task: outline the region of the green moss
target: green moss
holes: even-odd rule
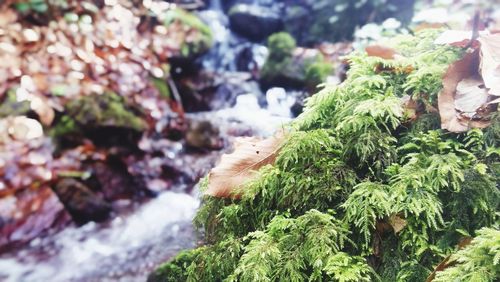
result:
[[[19,102],[18,103],[16,93],[14,89],[9,89],[11,90],[8,90],[5,97],[0,106],[0,118],[3,118],[9,116],[25,115],[26,114],[31,110],[29,101],[25,101]]]
[[[69,117],[73,119],[76,124],[85,127],[92,127],[107,126],[128,128],[139,131],[142,131],[146,129],[146,124],[126,103],[124,98],[112,92],[106,92],[105,94],[99,95],[84,96],[78,99],[73,100],[66,105],[65,110]]]
[[[289,34],[285,32],[280,32],[272,35],[268,38],[269,58],[276,61],[281,61],[287,58],[291,57],[293,52],[296,47],[296,43],[293,37]]]
[[[301,88],[299,87],[307,86],[311,88],[320,83],[325,82],[326,78],[332,71],[332,65],[324,60],[323,55],[317,55],[313,57],[298,57],[293,55],[296,46],[296,42],[291,35],[285,32],[281,32],[269,36],[268,43],[269,55],[261,71],[261,79],[265,85],[269,84],[271,86],[275,85],[288,87],[288,86]]]
[[[176,257],[172,260],[159,266],[154,272],[150,274],[147,280],[149,282],[171,282],[186,281],[187,277],[187,273],[186,271],[189,266],[194,260],[202,251],[202,247],[197,249],[189,250],[185,250],[178,253]]]
[[[294,121],[274,164],[262,167],[257,178],[246,186],[240,200],[222,199],[206,196],[196,220],[210,244],[189,267],[189,277],[202,277],[204,281],[253,281],[257,280],[270,281],[359,281],[376,279],[375,271],[385,281],[423,281],[444,257],[453,252],[464,233],[473,235],[479,228],[493,226],[498,220],[499,195],[496,163],[498,148],[488,142],[487,135],[478,129],[462,134],[455,134],[438,129],[439,124],[432,113],[441,84],[434,81],[444,74],[447,65],[460,58],[462,50],[450,47],[436,46],[432,43],[440,31],[426,32],[422,35],[400,37],[395,41],[406,57],[395,60],[386,60],[355,53],[349,57],[350,67],[346,81],[337,86],[327,86],[308,100],[304,113]],[[422,105],[416,122],[409,121],[400,99],[408,94]],[[244,253],[228,252],[220,244],[236,240]],[[216,261],[218,266],[212,267],[210,261]],[[432,71],[422,75],[426,68]]]
[[[306,71],[305,78],[307,82],[310,87],[313,87],[326,81],[326,78],[332,73],[333,69],[333,67],[331,63],[326,62],[322,61],[317,61],[319,62],[314,62],[306,67]]]
[[[182,57],[189,58],[195,57],[207,51],[212,46],[213,40],[212,32],[208,26],[195,15],[179,8],[167,10],[165,15],[164,24],[168,26],[174,23],[180,23],[184,27],[186,34],[196,32],[196,36],[189,35],[190,39],[182,42],[182,46],[180,48]]]

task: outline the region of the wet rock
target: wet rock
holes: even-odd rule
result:
[[[96,95],[86,96],[70,101],[65,108],[65,113],[60,119],[52,131],[52,135],[62,139],[71,141],[77,143],[81,142],[81,136],[87,137],[99,146],[114,146],[135,147],[143,131],[147,129],[147,125],[142,116],[142,114],[138,108],[126,102],[124,98],[112,92],[107,92],[101,95]]]
[[[251,75],[247,73],[227,73],[223,74],[205,73],[200,73],[198,76],[187,79],[181,80],[178,84],[184,108],[186,112],[210,111],[223,109],[233,106],[236,102],[237,96],[248,93],[259,93],[259,87],[257,83],[251,80]]]
[[[111,211],[111,205],[100,196],[82,183],[72,178],[64,178],[57,183],[53,189],[67,210],[71,215],[75,222],[82,224],[91,221],[102,221],[108,218]]]
[[[54,192],[48,186],[45,186],[33,189],[25,189],[14,194],[6,195],[1,195],[0,200],[0,251],[8,247],[13,247],[18,244],[27,242],[37,237],[50,229],[58,229],[70,222],[70,217]]]
[[[281,30],[283,27],[279,11],[271,8],[256,5],[240,4],[235,4],[229,11],[230,27],[236,32],[252,40],[259,41],[264,39],[270,35]]]
[[[210,1],[211,0],[169,0],[166,2],[174,3],[180,7],[187,10],[198,10],[207,7]]]
[[[356,27],[363,25],[369,22],[382,22],[385,18],[394,17],[403,22],[408,22],[412,18],[414,0],[392,0],[380,2],[371,0],[360,3],[354,1],[306,0],[297,1],[295,0],[280,0],[284,5],[283,17],[285,30],[291,33],[300,45],[311,46],[324,41],[335,42],[340,40],[352,38],[353,33]]]
[[[190,120],[188,128],[185,139],[188,147],[197,149],[202,150],[219,150],[223,148],[224,144],[222,137],[220,135],[219,129],[213,125],[210,121],[204,120],[199,121],[195,120]]]
[[[133,178],[127,170],[126,165],[120,160],[118,158],[108,157],[107,162],[96,162],[91,165],[93,174],[98,183],[96,185],[102,193],[104,197],[108,201],[113,201],[121,199],[126,199],[134,197],[142,192],[140,185],[135,185]]]

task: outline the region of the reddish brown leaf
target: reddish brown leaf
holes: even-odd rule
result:
[[[396,50],[392,48],[379,45],[370,45],[365,48],[365,50],[369,56],[379,57],[385,59],[394,59],[397,54]]]
[[[235,193],[236,189],[240,188],[251,180],[256,176],[256,171],[263,166],[274,163],[276,155],[279,150],[284,139],[284,135],[280,134],[266,139],[262,139],[255,137],[246,137],[237,139],[235,143],[235,148],[233,153],[223,155],[220,162],[216,167],[212,169],[208,177],[208,188],[206,194],[217,197],[239,197],[238,193]]]

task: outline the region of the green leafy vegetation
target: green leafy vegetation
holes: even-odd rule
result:
[[[492,281],[498,278],[499,245],[498,214],[500,200],[498,169],[499,157],[497,120],[488,129],[456,134],[442,130],[435,112],[437,96],[441,88],[441,78],[448,65],[460,58],[463,51],[458,48],[432,44],[440,30],[426,30],[414,35],[396,38],[394,46],[403,57],[388,61],[357,52],[349,57],[350,67],[346,81],[337,86],[327,86],[308,100],[305,111],[290,125],[290,132],[273,165],[264,166],[256,179],[248,184],[239,199],[226,199],[204,196],[203,204],[194,222],[204,232],[206,245],[197,250],[182,280],[192,281],[424,281],[445,257],[455,252],[463,237],[477,236],[471,245],[451,256],[457,264],[437,275],[437,281]],[[406,113],[402,97],[411,96],[421,110],[411,119]],[[175,260],[161,267],[179,266]]]

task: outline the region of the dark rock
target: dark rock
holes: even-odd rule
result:
[[[200,121],[194,120],[190,120],[188,130],[185,138],[187,147],[203,150],[218,150],[222,149],[224,145],[224,141],[220,135],[219,129],[213,125],[210,121],[204,120]]]
[[[284,5],[284,11],[283,18],[285,30],[293,35],[294,37],[301,46],[311,46],[325,41],[334,42],[346,39],[351,39],[355,28],[370,22],[381,22],[390,17],[394,17],[403,22],[408,22],[411,18],[413,14],[413,5],[416,0],[391,0],[384,2],[370,0],[363,3],[345,0],[336,1],[326,0],[280,0]]]
[[[135,185],[133,178],[127,170],[126,166],[119,158],[109,157],[106,162],[96,162],[91,165],[93,174],[98,182],[97,186],[102,193],[105,200],[112,201],[131,198],[142,193],[141,185]]]
[[[169,0],[166,2],[174,3],[178,6],[184,9],[189,10],[198,10],[207,7],[209,4],[210,0]]]
[[[184,79],[178,82],[179,91],[182,98],[183,106],[186,112],[212,111],[231,107],[235,105],[237,96],[248,93],[258,92],[259,88],[256,82],[251,80],[251,75],[247,73],[227,73],[223,74],[205,73],[200,73],[198,76]]]
[[[82,183],[72,178],[64,178],[57,183],[53,189],[67,210],[71,215],[75,222],[82,224],[91,221],[102,221],[108,218],[112,209],[110,204],[104,200],[102,197]]]
[[[255,41],[259,41],[264,39],[270,35],[283,29],[283,23],[282,23],[279,11],[265,7],[256,5],[240,4],[235,4],[229,11],[228,16],[229,14],[230,25],[231,29],[245,37]]]

